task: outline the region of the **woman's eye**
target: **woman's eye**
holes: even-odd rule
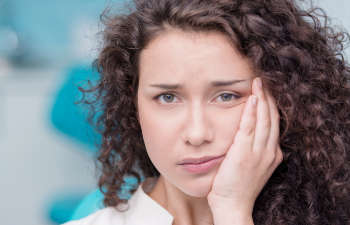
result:
[[[222,102],[227,102],[241,98],[240,97],[240,96],[230,93],[224,93],[220,95],[219,94],[218,98],[221,99]]]
[[[177,98],[174,94],[168,93],[163,93],[165,94],[161,94],[153,98],[155,99],[161,103],[163,104],[176,103],[177,99]],[[229,102],[237,100],[241,98],[241,96],[231,93],[223,93],[217,97],[218,100],[216,101],[223,102]]]
[[[163,94],[159,95],[155,98],[158,100],[162,102],[163,103],[173,103],[175,98],[176,97],[172,94]]]

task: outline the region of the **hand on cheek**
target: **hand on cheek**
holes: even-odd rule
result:
[[[262,87],[260,78],[255,78],[253,83],[252,94],[245,105],[241,118],[240,125],[233,142],[226,154],[225,158],[222,162],[215,177],[211,190],[207,197],[211,208],[215,211],[215,208],[226,209],[227,213],[235,211],[248,216],[252,213],[255,201],[257,197],[277,166],[282,162],[283,158],[282,152],[279,145],[279,114],[273,97]]]

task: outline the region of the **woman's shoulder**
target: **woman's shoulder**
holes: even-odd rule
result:
[[[62,224],[65,225],[107,225],[124,224],[125,220],[125,214],[119,211],[114,207],[107,207],[97,211],[92,214],[88,215],[88,216],[78,220],[69,221],[69,222]]]

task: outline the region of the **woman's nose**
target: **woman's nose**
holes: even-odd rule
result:
[[[203,107],[199,105],[196,105],[191,107],[191,108],[186,115],[187,118],[184,121],[184,132],[183,136],[186,143],[194,146],[199,146],[207,142],[211,142],[213,138],[214,134],[210,123],[210,120]]]

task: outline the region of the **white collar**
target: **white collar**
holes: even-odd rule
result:
[[[153,178],[148,178],[139,186],[137,190],[128,201],[129,207],[127,218],[128,218],[127,224],[130,225],[158,225],[156,224],[163,225],[172,225],[174,217],[164,208],[160,204],[154,200],[147,194],[154,186],[156,182],[157,178]]]

